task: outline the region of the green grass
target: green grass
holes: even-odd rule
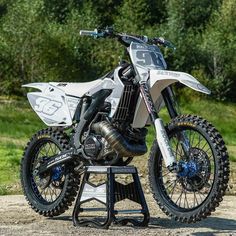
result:
[[[0,101],[0,131],[1,137],[18,139],[22,139],[29,138],[32,134],[32,133],[37,131],[37,129],[44,126],[44,125],[33,111],[30,106],[27,102],[19,102],[21,101],[13,102],[9,102],[5,103]]]
[[[24,147],[32,135],[39,130],[45,127],[45,126],[33,111],[26,100],[22,101],[2,101],[0,98],[0,195],[19,192],[19,167]],[[236,161],[236,104],[214,102],[214,101],[203,99],[195,99],[180,103],[182,114],[196,114],[205,118],[209,121],[219,130],[227,144],[231,161]],[[147,139],[148,145],[150,146],[153,140],[154,130],[150,127]],[[166,111],[164,108],[160,116],[168,123],[168,116]]]
[[[24,147],[34,132],[44,127],[44,125],[37,116],[32,110],[26,101],[24,102],[16,101],[12,102],[8,101],[0,101],[0,195],[19,193],[20,189],[19,184],[19,177],[20,159],[21,159]]]
[[[224,139],[227,145],[234,146],[236,146],[236,104],[228,103],[221,103],[209,100],[196,100],[193,102],[185,103],[183,108],[182,111],[183,114],[189,113],[193,114],[197,114],[203,117],[213,124],[220,132]]]
[[[232,161],[236,161],[236,104],[230,103],[222,103],[209,100],[204,100],[200,99],[198,100],[192,101],[185,103],[184,104],[182,111],[183,114],[197,114],[201,116],[206,119],[213,124],[223,137],[224,140],[228,148],[229,153],[231,162]]]
[[[198,115],[204,118],[214,125],[223,137],[228,149],[230,157],[230,160],[236,162],[236,104],[230,103],[215,102],[215,101],[197,98],[194,98],[194,100],[184,101],[180,101],[179,106],[180,104],[180,109],[182,114],[191,114]],[[154,129],[150,127],[149,132],[147,140],[149,147],[153,141]],[[161,116],[165,122],[169,122],[169,117],[165,108],[160,112],[160,116]]]

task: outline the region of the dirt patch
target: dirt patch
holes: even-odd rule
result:
[[[81,228],[75,228],[72,223],[71,218],[71,209],[61,216],[52,219],[43,217],[38,215],[32,210],[30,209],[23,196],[19,195],[15,196],[4,196],[0,197],[0,235],[23,235],[25,236],[32,235],[96,235],[143,235],[236,235],[236,200],[234,196],[226,196],[221,205],[213,215],[204,221],[194,224],[183,224],[173,221],[163,214],[157,206],[150,194],[146,194],[146,198],[151,216],[149,227],[145,228],[141,228],[129,226],[120,226],[112,225],[109,230],[100,230],[98,229],[85,227]],[[129,207],[129,203],[128,201],[122,206]]]

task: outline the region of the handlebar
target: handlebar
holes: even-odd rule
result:
[[[114,32],[113,28],[111,27],[107,27],[104,29],[94,29],[93,31],[85,30],[80,30],[80,35],[83,36],[91,36],[95,38],[104,38],[108,37],[112,38],[116,38],[125,45],[128,46],[128,44],[122,40],[122,37],[129,37],[135,39],[135,38],[139,41],[146,43],[153,44],[162,45],[162,46],[171,48],[174,50],[176,49],[174,45],[169,41],[168,41],[161,37],[149,38],[146,36],[133,35],[129,35],[121,33]]]
[[[92,36],[96,38],[100,37],[104,37],[104,33],[103,32],[99,32],[98,29],[93,30],[95,31],[84,30],[80,30],[80,35],[83,36],[83,35],[86,36]]]
[[[170,48],[174,50],[176,50],[176,48],[173,43],[169,42],[171,41],[166,40],[162,37],[158,37],[160,38],[156,38],[150,39],[150,43],[162,45],[166,47]]]
[[[96,32],[95,31],[81,30],[80,31],[80,35],[83,36],[83,35],[88,36],[93,36]]]

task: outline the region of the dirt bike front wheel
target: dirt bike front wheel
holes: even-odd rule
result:
[[[185,223],[190,223],[198,221],[210,215],[220,203],[226,190],[229,177],[229,161],[226,147],[224,142],[218,131],[209,123],[205,120],[199,117],[190,115],[181,115],[171,121],[167,128],[167,132],[170,140],[170,144],[176,158],[180,170],[176,173],[170,172],[166,167],[156,141],[154,141],[150,154],[149,163],[149,176],[150,184],[154,197],[162,211],[175,220]]]

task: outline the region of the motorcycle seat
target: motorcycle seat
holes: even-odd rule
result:
[[[78,97],[82,97],[83,96],[87,93],[93,88],[99,85],[103,79],[108,78],[112,79],[114,75],[114,70],[111,71],[107,73],[103,76],[96,80],[88,82],[75,83],[75,82],[70,83],[64,82],[54,82],[50,83],[50,84],[59,88],[64,91],[66,95]]]
[[[62,82],[58,83],[54,82],[50,83],[50,84],[59,88],[64,91],[66,95],[77,97],[81,97],[84,95],[94,87],[98,86],[101,82],[102,80],[100,79],[98,79],[90,82],[72,83]]]

